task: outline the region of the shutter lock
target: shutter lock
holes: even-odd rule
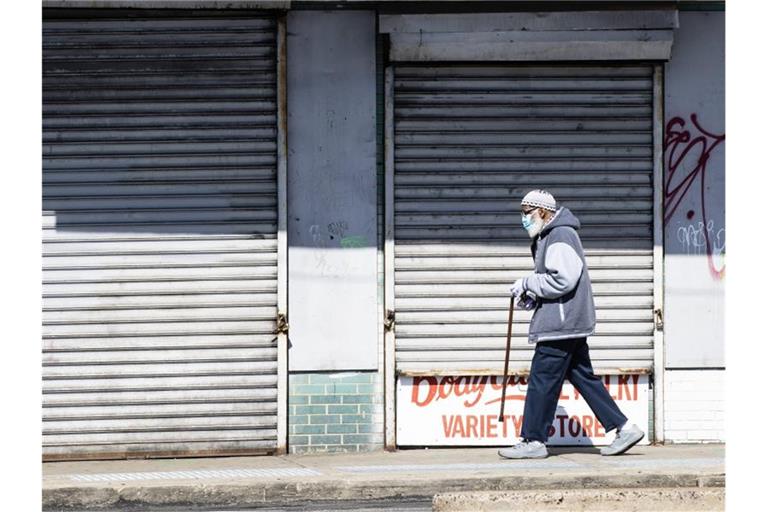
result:
[[[287,335],[289,330],[289,324],[288,326],[286,315],[283,313],[277,313],[277,326],[275,334],[283,334]]]
[[[384,324],[384,328],[386,332],[393,331],[395,322],[395,312],[392,310],[387,310],[385,319]]]

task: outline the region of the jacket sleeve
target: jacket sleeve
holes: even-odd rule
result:
[[[577,253],[568,243],[558,242],[547,247],[545,261],[546,273],[537,273],[524,278],[523,288],[532,292],[538,297],[548,299],[556,299],[572,291],[576,286],[583,270],[583,262]]]

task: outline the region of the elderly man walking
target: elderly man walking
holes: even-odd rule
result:
[[[522,224],[533,241],[531,248],[534,260],[535,273],[516,281],[511,290],[520,308],[535,309],[529,330],[529,343],[536,343],[529,379],[521,433],[522,441],[512,447],[499,450],[499,456],[512,459],[543,458],[548,456],[546,445],[548,430],[553,420],[564,379],[568,379],[584,398],[606,431],[618,430],[612,445],[601,448],[601,455],[618,455],[627,451],[644,437],[644,432],[636,425],[628,426],[628,421],[605,388],[601,379],[594,374],[586,338],[594,333],[596,317],[590,279],[582,246],[578,233],[580,222],[567,208],[558,207],[552,194],[542,190],[535,190],[528,193],[521,202]]]

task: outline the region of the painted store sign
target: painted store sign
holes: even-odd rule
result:
[[[522,425],[524,400],[527,390],[527,379],[523,377],[508,377],[504,418],[499,423],[499,416],[503,378],[494,376],[422,376],[410,377],[400,376],[397,383],[397,444],[401,446],[494,446],[514,443],[519,436]],[[564,385],[550,431],[549,445],[607,445],[613,441],[615,432],[606,433],[583,398],[567,380]],[[629,421],[647,430],[649,422],[649,381],[647,375],[608,375],[603,377],[605,386]],[[648,435],[641,444],[648,444]]]

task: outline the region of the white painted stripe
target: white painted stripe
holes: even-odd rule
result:
[[[223,470],[201,470],[166,472],[111,473],[107,474],[80,474],[68,475],[71,480],[79,482],[104,482],[150,480],[198,479],[235,478],[302,476],[318,476],[322,473],[313,469],[305,468],[269,468],[265,469],[245,469]]]
[[[482,470],[498,470],[511,469],[515,467],[536,468],[567,468],[582,467],[578,464],[570,461],[561,461],[555,462],[549,461],[521,460],[517,460],[512,463],[506,462],[474,464],[459,463],[449,464],[417,465],[398,465],[376,466],[353,466],[337,467],[336,469],[346,472],[367,473],[406,472],[410,471],[417,472]]]

